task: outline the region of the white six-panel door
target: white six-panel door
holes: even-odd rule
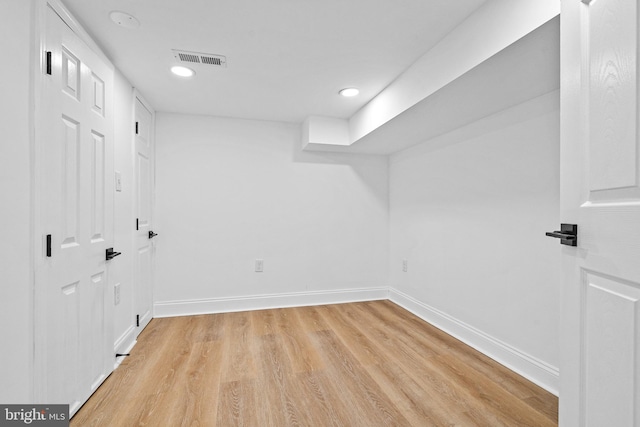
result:
[[[37,251],[36,272],[36,320],[35,331],[37,375],[37,400],[46,403],[67,403],[72,415],[110,373],[113,365],[112,301],[109,297],[108,267],[104,252],[113,243],[113,154],[111,96],[113,77],[113,69],[98,57],[63,21],[51,7],[47,5],[44,19],[46,23],[43,59],[49,51],[51,58],[50,75],[43,64],[40,92],[36,104],[38,121],[36,131],[38,158],[36,203],[42,247]],[[51,236],[50,253],[47,255],[47,235]]]
[[[640,426],[640,165],[638,56],[640,11],[637,0],[562,0],[562,96],[561,201],[563,222],[578,224],[578,248],[562,247],[564,276],[562,299],[560,426]]]
[[[154,161],[154,151],[153,112],[136,95],[134,108],[135,120],[135,167],[136,191],[135,200],[136,222],[135,255],[136,259],[135,294],[135,300],[136,314],[139,320],[139,334],[152,318],[152,294],[154,251],[154,239],[150,238],[149,232],[152,231],[153,217]]]

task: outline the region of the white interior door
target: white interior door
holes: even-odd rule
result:
[[[63,21],[51,7],[46,7],[45,51],[50,52],[50,67],[44,66],[40,96],[36,102],[39,121],[36,131],[39,185],[36,194],[39,217],[38,231],[42,233],[42,252],[36,258],[36,352],[38,401],[69,404],[72,415],[110,373],[113,366],[112,307],[108,283],[108,265],[105,259],[105,251],[113,243],[113,147],[111,114],[112,68],[98,57]]]
[[[135,166],[136,188],[136,236],[135,241],[136,249],[136,276],[135,280],[136,298],[135,304],[137,320],[139,328],[138,333],[148,324],[152,317],[154,249],[153,228],[152,229],[153,217],[154,165],[154,149],[153,112],[136,96],[135,103]]]
[[[639,9],[637,0],[562,0],[562,104],[561,201],[563,222],[578,224],[578,248],[564,246],[562,250],[564,275],[562,302],[560,420],[561,426],[640,426],[640,164],[638,90]]]

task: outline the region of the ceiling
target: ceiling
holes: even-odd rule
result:
[[[158,111],[301,123],[309,115],[349,118],[397,77],[444,36],[487,0],[478,0],[197,0],[62,0],[115,65]],[[200,65],[195,67],[197,75],[189,80],[171,75],[169,68],[177,63],[171,49],[226,55],[227,68]],[[113,10],[129,13],[142,23],[138,29],[129,29],[115,25],[108,17]],[[362,90],[356,98],[344,98],[338,95],[339,90],[350,85]]]

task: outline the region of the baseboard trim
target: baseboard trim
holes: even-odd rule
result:
[[[544,362],[505,343],[479,330],[400,291],[389,288],[389,300],[409,311],[429,323],[477,350],[513,371],[529,380],[555,395],[559,396],[559,369]]]
[[[132,324],[116,341],[114,344],[114,354],[128,354],[137,342],[136,337],[136,329]],[[115,359],[114,370],[121,364],[125,357],[117,357]]]
[[[308,306],[388,299],[389,291],[387,287],[366,288],[341,290],[316,291],[293,293],[272,294],[235,297],[189,300],[167,301],[155,302],[154,307],[154,317],[168,317],[218,313],[304,306]]]

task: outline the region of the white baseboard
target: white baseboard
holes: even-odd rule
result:
[[[395,289],[389,288],[389,300],[395,303],[436,327],[472,347],[553,394],[558,396],[559,382],[559,369],[519,350],[453,317],[415,299]]]
[[[368,288],[290,293],[206,299],[192,300],[164,301],[154,303],[154,317],[169,317],[255,310],[290,307],[319,305],[388,299],[388,287],[376,287]]]
[[[128,354],[136,343],[136,330],[135,326],[131,325],[116,341],[114,344],[114,354]],[[119,357],[115,359],[114,370],[121,364],[125,357]]]

